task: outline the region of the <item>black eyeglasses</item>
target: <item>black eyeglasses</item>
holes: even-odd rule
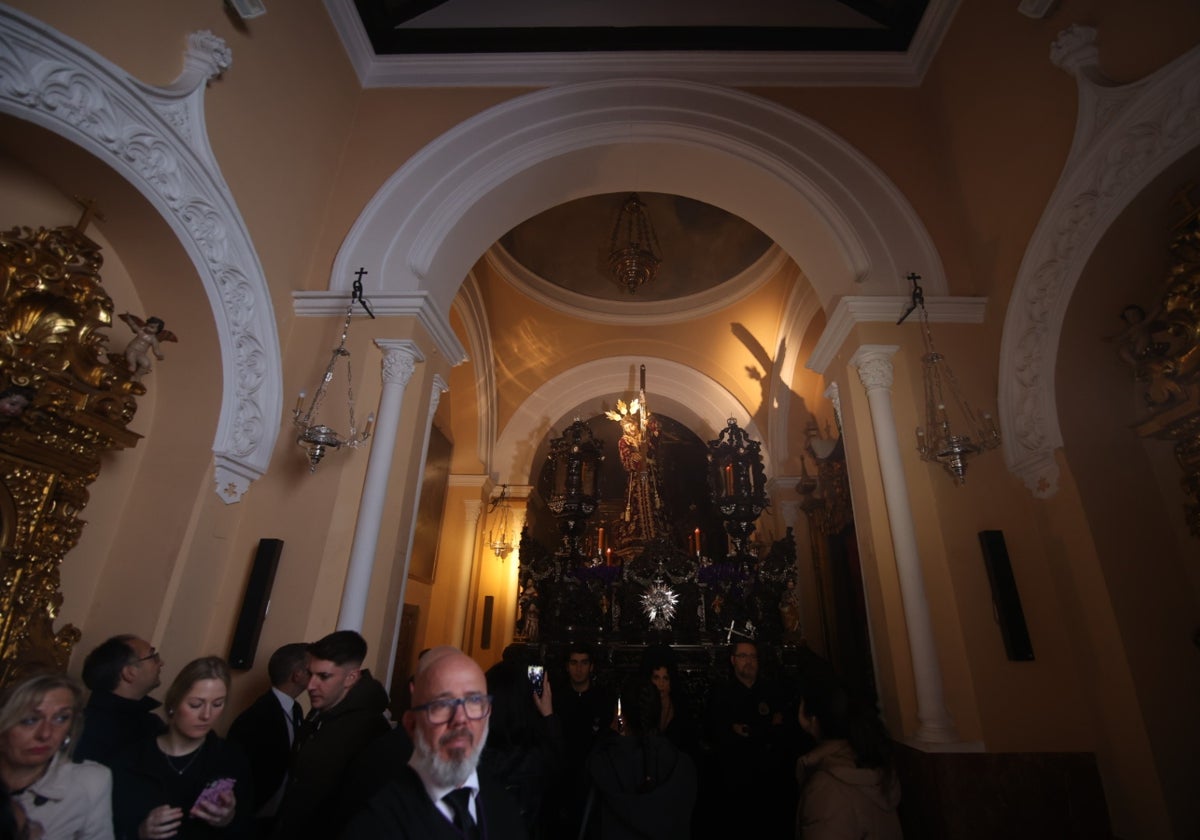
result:
[[[473,694],[460,698],[446,698],[435,700],[425,704],[412,707],[412,711],[424,711],[430,723],[435,725],[449,722],[455,716],[457,706],[462,706],[468,720],[480,720],[489,714],[493,697],[487,694]]]
[[[151,660],[159,661],[160,657],[159,653],[156,649],[152,647],[149,654],[143,657],[137,658],[136,662],[141,662]]]

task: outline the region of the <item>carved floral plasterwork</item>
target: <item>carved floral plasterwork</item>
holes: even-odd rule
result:
[[[1059,474],[1054,452],[1062,446],[1055,396],[1054,367],[1062,324],[1073,289],[1100,237],[1116,217],[1151,181],[1175,160],[1200,145],[1200,46],[1148,77],[1125,87],[1113,85],[1099,72],[1094,30],[1073,26],[1061,34],[1052,51],[1052,59],[1078,80],[1079,112],[1075,139],[1061,178],[1026,251],[1009,304],[1001,350],[999,415],[1005,432],[1003,444],[1007,465],[1041,499],[1056,493]]]
[[[222,353],[224,393],[214,444],[216,493],[227,503],[235,502],[266,469],[279,427],[282,382],[279,346],[266,280],[249,236],[204,134],[203,99],[206,84],[231,65],[231,52],[221,39],[206,31],[189,35],[183,74],[167,88],[156,88],[139,82],[82,45],[18,11],[0,5],[0,110],[53,131],[104,159],[144,194],[183,242],[209,294]]]

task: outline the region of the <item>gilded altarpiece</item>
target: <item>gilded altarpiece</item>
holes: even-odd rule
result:
[[[112,324],[113,302],[101,284],[102,257],[99,246],[82,233],[86,218],[78,226],[51,229],[18,227],[0,234],[0,556],[0,686],[35,668],[64,668],[81,633],[71,625],[53,629],[62,600],[59,565],[77,543],[85,522],[80,516],[89,499],[88,487],[99,475],[102,452],[134,446],[140,437],[126,428],[136,412],[136,396],[145,393],[144,385],[132,380],[123,358],[115,352],[110,360],[105,332]]]

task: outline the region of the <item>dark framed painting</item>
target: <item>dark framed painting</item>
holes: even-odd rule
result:
[[[429,584],[434,583],[440,528],[444,512],[449,479],[452,442],[435,424],[431,430],[414,535],[409,575],[412,579]]]

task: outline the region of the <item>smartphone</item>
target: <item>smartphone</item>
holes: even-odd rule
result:
[[[544,677],[544,667],[540,665],[532,665],[527,668],[528,679],[539,697],[543,695]]]
[[[221,778],[208,783],[198,796],[192,807],[194,809],[204,802],[216,803],[222,793],[233,790],[235,785],[235,779],[231,778]]]

